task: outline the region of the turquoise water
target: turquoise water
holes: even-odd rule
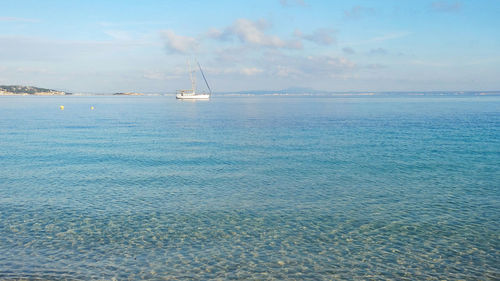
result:
[[[182,102],[169,97],[0,97],[0,279],[93,280],[246,279],[269,280],[396,279],[445,279],[500,280],[500,97],[376,97],[354,98],[324,97],[217,97],[208,102]]]

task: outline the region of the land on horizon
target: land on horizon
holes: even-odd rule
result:
[[[70,95],[72,94],[68,92],[55,90],[31,86],[15,85],[0,85],[0,95],[60,95],[58,96],[65,95]]]
[[[269,96],[289,95],[318,96],[326,95],[331,96],[388,96],[392,95],[397,96],[449,96],[500,96],[500,91],[341,91],[327,91],[317,90],[310,88],[288,88],[280,90],[261,90],[247,91],[219,92],[215,94],[225,96],[248,96],[252,95]],[[157,95],[174,95],[169,92],[161,93],[155,93],[131,91],[112,93],[77,93],[31,86],[17,85],[0,85],[0,96],[58,96],[81,95],[94,95],[117,96],[134,96]]]

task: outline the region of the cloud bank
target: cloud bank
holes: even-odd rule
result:
[[[175,32],[171,30],[164,30],[160,32],[164,39],[165,47],[170,53],[176,53],[185,54],[196,50],[199,44],[197,39],[193,37],[179,35],[175,34]]]
[[[265,20],[252,21],[248,19],[240,18],[233,22],[233,24],[223,30],[211,29],[208,33],[209,37],[217,40],[226,41],[237,38],[241,43],[264,47],[275,48],[282,48],[299,49],[303,47],[299,40],[285,40],[278,37],[278,36],[266,34],[266,32],[270,27],[270,23]]]

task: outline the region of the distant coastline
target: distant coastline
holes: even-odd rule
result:
[[[328,97],[406,97],[431,97],[448,96],[452,97],[469,96],[500,96],[500,91],[376,91],[372,92],[366,91],[324,91],[307,88],[289,88],[281,90],[259,90],[220,92],[215,93],[216,96],[227,97],[264,96],[305,96]],[[51,89],[41,88],[32,86],[14,85],[0,85],[0,96],[171,96],[176,94],[171,92],[159,93],[146,93],[127,91],[128,92],[106,93],[74,93]]]
[[[131,92],[124,92],[122,93],[115,93],[112,95],[118,95],[133,96],[140,96],[144,95],[143,93]]]
[[[57,96],[72,95],[72,93],[61,91],[30,86],[12,85],[0,85],[0,95],[21,95],[21,96],[25,95],[48,96]]]

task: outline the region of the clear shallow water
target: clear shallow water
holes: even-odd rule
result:
[[[179,102],[170,97],[0,97],[0,279],[46,279],[50,280],[129,279],[298,279],[330,280],[335,279],[500,279],[500,97],[368,98],[262,97],[215,98],[209,102]]]

